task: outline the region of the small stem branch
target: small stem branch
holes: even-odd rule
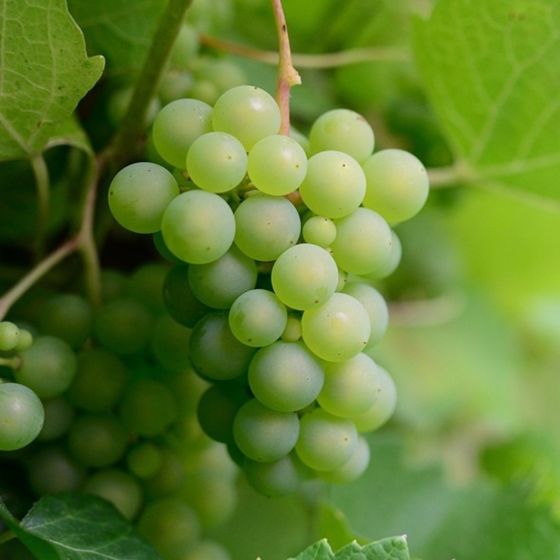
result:
[[[36,154],[30,161],[35,178],[37,194],[37,221],[36,234],[35,253],[39,259],[44,251],[49,214],[50,182],[48,168],[42,154]]]
[[[8,530],[0,534],[0,544],[2,544],[12,540],[16,538],[16,535],[10,530]]]
[[[401,327],[426,327],[444,325],[459,317],[464,310],[465,306],[465,298],[463,294],[459,292],[452,292],[431,299],[393,302],[389,302],[389,312],[391,325]]]
[[[13,370],[15,370],[19,369],[22,363],[22,359],[18,356],[14,356],[16,357],[6,358],[0,357],[0,366],[4,366],[8,367]]]
[[[277,31],[279,47],[279,59],[277,89],[277,101],[280,108],[281,116],[281,122],[280,133],[285,135],[289,134],[290,126],[289,100],[290,90],[292,86],[301,84],[301,78],[296,69],[293,67],[287,25],[283,9],[281,0],[271,0]]]
[[[472,182],[474,178],[473,174],[468,169],[464,163],[459,162],[447,167],[431,168],[427,170],[431,189],[437,189],[453,187],[457,186],[458,183],[468,182]]]

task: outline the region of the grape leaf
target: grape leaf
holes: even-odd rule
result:
[[[560,200],[560,186],[557,179],[560,174],[560,100],[556,94],[560,89],[560,4],[551,0],[487,0],[481,3],[470,0],[448,0],[438,2],[429,20],[415,22],[414,53],[429,96],[445,132],[457,155],[472,171],[474,180],[482,185]]]
[[[332,549],[326,539],[322,539],[307,548],[302,552],[295,557],[288,560],[331,560],[335,557]]]
[[[365,546],[361,546],[355,541],[348,543],[334,554],[327,539],[322,539],[309,547],[297,556],[288,560],[410,560],[407,543],[405,537],[392,537],[371,543]]]
[[[101,56],[87,57],[82,33],[68,12],[65,0],[51,0],[47,2],[34,2],[30,0],[3,0],[0,16],[0,125],[0,161],[29,157],[42,151],[61,122],[67,121],[80,100],[98,80],[104,67],[104,61]]]

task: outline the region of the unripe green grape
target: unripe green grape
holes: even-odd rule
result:
[[[142,504],[142,492],[139,485],[133,477],[122,471],[117,469],[107,469],[95,473],[86,481],[82,489],[82,492],[100,497],[112,503],[115,507],[125,518],[130,520],[134,519],[139,511]]]
[[[183,71],[175,69],[167,70],[162,76],[158,88],[158,95],[162,103],[166,105],[178,99],[185,98],[192,87],[193,87],[194,81],[192,74],[187,71]]]
[[[365,207],[370,208],[378,212],[391,223],[398,223],[409,219],[418,213],[424,205],[427,199],[429,191],[429,182],[427,172],[424,166],[415,156],[408,152],[396,149],[389,149],[378,152],[369,158],[363,165],[367,181],[367,191],[363,202]]]
[[[216,542],[208,540],[204,540],[199,542],[184,555],[177,560],[231,560],[231,557],[228,551],[220,544]]]
[[[370,320],[371,330],[366,349],[371,348],[381,340],[387,331],[389,320],[389,313],[387,305],[382,295],[372,286],[366,283],[353,281],[345,285],[343,292],[353,297],[362,303],[368,314]]]
[[[184,484],[185,475],[185,471],[182,458],[174,451],[164,446],[161,450],[161,465],[156,474],[144,480],[144,488],[148,496],[152,498],[159,498],[176,494]]]
[[[180,371],[189,367],[190,363],[188,352],[188,348],[191,331],[177,322],[167,314],[163,314],[155,322],[150,345],[152,352],[158,363],[170,371]]]
[[[15,380],[27,386],[41,398],[47,399],[58,396],[68,389],[75,375],[77,362],[75,354],[69,345],[60,339],[49,336],[39,336],[31,347],[20,354],[22,361],[21,367],[15,371]]]
[[[34,392],[26,386],[15,383],[0,383],[0,451],[11,451],[24,447],[33,441],[41,431],[44,420],[44,411],[42,403]]]
[[[370,408],[360,415],[354,417],[353,419],[359,432],[368,432],[376,430],[384,424],[392,415],[396,407],[397,397],[397,393],[395,383],[389,374],[382,368],[378,366],[376,374],[376,382],[377,386],[376,393],[376,398]]]
[[[318,308],[306,310],[303,314],[302,321],[302,331],[303,339],[309,349],[322,360],[337,362],[351,358],[363,350],[368,342],[371,330],[369,317],[365,308],[358,300],[346,294],[336,293]]]
[[[362,353],[342,362],[325,362],[323,366],[325,377],[324,385],[317,399],[322,408],[332,415],[347,418],[352,418],[366,411],[372,404],[376,398],[377,386],[377,366],[368,355]]]
[[[235,243],[240,250],[251,258],[260,261],[272,261],[276,259],[287,249],[296,244],[299,238],[301,229],[301,222],[297,211],[291,202],[284,198],[260,194],[255,194],[242,202],[235,211],[236,230],[235,235]]]
[[[68,402],[64,397],[57,397],[43,403],[44,411],[44,423],[37,439],[40,441],[52,441],[57,439],[64,435],[69,429],[73,421],[75,414],[74,408]]]
[[[107,303],[121,296],[124,291],[126,283],[126,279],[122,273],[116,270],[108,269],[102,270],[100,275],[101,285],[101,298],[102,302]]]
[[[301,417],[301,423],[300,434],[295,448],[298,456],[304,464],[318,471],[331,471],[343,465],[351,456],[357,444],[357,433],[355,425],[349,420],[333,416],[318,408]]]
[[[257,399],[252,399],[244,404],[239,410],[234,420],[233,431],[235,442],[244,455],[255,461],[262,462],[268,462],[275,461],[287,455],[294,447],[298,438],[299,430],[299,420],[297,414],[274,411],[264,406]]]
[[[197,30],[189,24],[183,23],[173,45],[169,58],[169,65],[173,68],[185,69],[190,61],[198,54],[200,43]]]
[[[364,278],[369,281],[373,282],[391,275],[396,270],[400,263],[402,255],[402,246],[400,240],[394,231],[391,231],[392,241],[391,246],[390,257],[385,263],[385,265],[377,267],[372,273],[361,275]]]
[[[162,222],[162,232],[165,243],[172,252],[183,261],[193,264],[204,264],[216,260],[225,254],[233,242],[235,231],[235,220],[229,205],[217,194],[196,190],[182,193],[171,202],[165,211]]]
[[[169,204],[180,192],[177,183],[169,171],[163,167],[154,163],[138,162],[129,165],[119,171],[112,181],[108,193],[108,201],[111,212],[118,223],[123,227],[136,233],[153,233],[161,229],[162,218],[165,210]]]
[[[204,445],[193,450],[192,454],[190,454],[189,459],[185,464],[186,480],[187,484],[199,476],[205,477],[209,476],[223,479],[234,483],[238,473],[238,469],[231,460],[225,447],[219,443],[205,440]]]
[[[273,265],[271,276],[272,285],[276,294],[281,301],[289,307],[300,310],[310,309],[321,305],[331,297],[335,290],[338,282],[338,272],[336,264],[330,254],[323,248],[310,244],[299,244],[283,252]]]
[[[15,349],[19,340],[20,330],[17,325],[9,321],[0,321],[0,351],[6,352]]]
[[[153,124],[152,132],[154,144],[158,152],[166,161],[179,168],[184,169],[187,153],[193,141],[203,134],[211,131],[211,122],[212,108],[207,104],[196,99],[179,99],[168,104],[160,111]]]
[[[302,148],[306,154],[306,155],[310,153],[309,148],[309,141],[307,137],[298,130],[290,126],[289,137],[295,140]]]
[[[234,337],[228,324],[227,315],[223,313],[211,313],[198,322],[192,333],[189,346],[191,361],[197,373],[205,378],[222,381],[239,377],[247,371],[250,361],[256,349],[243,344]]]
[[[291,412],[300,410],[311,404],[318,396],[323,386],[324,376],[322,367],[316,358],[306,348],[303,344],[291,342],[277,342],[271,345],[261,349],[254,356],[249,369],[249,384],[256,398],[267,407],[282,412]]]
[[[223,193],[231,190],[239,185],[247,172],[247,155],[241,143],[232,135],[222,132],[209,132],[196,139],[189,149],[186,161],[187,172],[194,183],[203,190],[215,193]]]
[[[242,84],[227,91],[216,101],[212,115],[212,122],[214,130],[227,132],[235,136],[240,140],[247,150],[251,149],[256,142],[267,136],[279,133],[281,120],[279,107],[273,97],[265,91],[257,87]]]
[[[221,93],[217,85],[213,81],[198,78],[189,90],[189,96],[200,100],[210,105],[215,104]]]
[[[89,415],[78,418],[71,427],[68,436],[68,448],[77,462],[86,467],[105,467],[116,463],[123,455],[126,447],[127,439],[126,433],[119,422],[111,416],[97,416]]]
[[[322,114],[313,124],[309,134],[310,152],[315,153],[327,150],[337,150],[348,154],[362,164],[372,153],[374,148],[374,134],[372,128],[362,115],[346,109],[335,109]]]
[[[248,172],[249,178],[255,187],[264,193],[275,196],[282,196],[290,193],[298,189],[304,179],[307,169],[307,158],[303,149],[297,142],[288,136],[275,134],[264,138],[257,142],[249,152],[248,161]]]
[[[358,162],[348,155],[338,151],[330,150],[315,154],[309,159],[306,177],[300,187],[300,194],[306,206],[315,214],[331,218],[341,218],[350,214],[359,207],[363,200],[366,190],[366,181],[364,173]]]
[[[301,322],[300,318],[293,315],[289,315],[287,321],[286,326],[282,334],[281,338],[283,342],[296,342],[301,339]]]
[[[188,279],[193,293],[204,304],[217,309],[227,309],[231,306],[235,299],[245,292],[254,288],[257,281],[257,268],[255,262],[244,254],[237,247],[232,246],[227,253],[217,260],[207,264],[197,265],[190,265],[188,272]]]
[[[154,233],[152,237],[154,245],[157,251],[162,258],[169,262],[174,264],[181,263],[181,260],[172,253],[165,244],[161,231],[157,231],[159,232]]]
[[[378,214],[372,210],[365,208],[359,208],[351,214],[341,219],[336,221],[336,237],[331,247],[333,256],[338,265],[344,270],[353,274],[373,274],[380,270],[385,270],[391,258],[393,238],[391,230],[386,221]]]
[[[21,352],[27,349],[32,346],[33,342],[33,336],[31,332],[25,329],[20,328],[17,343],[14,349],[17,352]]]
[[[31,487],[36,494],[40,496],[48,494],[77,491],[81,486],[85,478],[85,474],[84,469],[80,466],[68,455],[64,449],[56,446],[49,446],[34,453],[29,464],[28,475],[29,482]]]
[[[209,387],[210,383],[199,376],[191,365],[190,367],[174,373],[170,378],[166,380],[169,387],[173,392],[175,398],[178,403],[181,415],[190,416],[195,414],[198,402],[202,395]]]
[[[329,482],[340,484],[352,482],[360,477],[368,467],[370,459],[370,449],[366,440],[362,437],[358,437],[356,446],[352,454],[348,460],[336,469],[323,473],[323,478]]]
[[[126,287],[127,294],[154,313],[162,313],[165,309],[162,293],[164,282],[169,269],[167,265],[163,263],[154,263],[152,262],[141,266],[135,270],[129,279]]]
[[[149,442],[141,442],[132,447],[127,454],[126,459],[128,470],[138,478],[145,479],[155,476],[160,469],[163,461],[161,450],[154,444]]]
[[[334,241],[336,237],[336,228],[335,224],[331,219],[321,216],[312,216],[304,222],[302,230],[303,238],[305,242],[325,248],[329,247]]]
[[[284,331],[287,321],[287,310],[272,291],[261,289],[253,289],[245,292],[234,301],[229,312],[228,321],[232,332],[237,339],[244,344],[254,347],[268,346],[278,339]]]
[[[68,399],[77,407],[90,412],[99,412],[110,409],[117,403],[125,388],[128,378],[128,373],[124,365],[116,355],[101,349],[92,349],[81,352],[77,358],[77,368],[76,375],[68,391]]]
[[[245,73],[239,65],[235,61],[224,58],[217,59],[211,57],[199,70],[200,76],[213,83],[221,94],[222,93],[234,87],[240,86],[246,83],[246,78]]]

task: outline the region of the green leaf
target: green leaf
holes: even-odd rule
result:
[[[67,145],[81,150],[88,155],[93,157],[93,151],[89,139],[77,119],[73,115],[71,117],[56,124],[48,143],[47,144],[46,149],[62,145]]]
[[[100,52],[106,57],[108,72],[129,73],[138,70],[142,65],[151,43],[151,39],[155,30],[160,16],[166,4],[166,0],[145,0],[133,2],[129,0],[100,0],[93,2],[89,0],[68,0],[70,10],[82,28],[86,37],[89,52]]]
[[[334,554],[331,548],[326,539],[322,539],[309,547],[295,557],[287,560],[331,560],[334,558]]]
[[[322,539],[309,547],[297,556],[288,560],[410,560],[407,543],[405,537],[392,537],[371,543],[365,546],[361,546],[355,541],[348,543],[334,554],[327,539]]]
[[[34,2],[30,0],[1,0],[0,26],[3,30],[0,45],[0,161],[30,157],[42,151],[62,122],[70,118],[79,101],[94,85],[102,73],[104,62],[102,56],[87,58],[82,33],[68,12],[65,0],[51,0],[47,2]]]
[[[545,197],[560,198],[560,187],[557,179],[560,174],[560,143],[557,138],[560,127],[560,104],[556,94],[560,89],[560,4],[551,0],[487,0],[481,3],[470,0],[445,0],[437,3],[430,19],[415,26],[414,52],[430,98],[457,156],[471,168],[478,182],[496,188],[518,189]]]
[[[367,560],[408,560],[410,559],[406,536],[400,536],[383,539],[369,544],[363,547],[364,554]]]

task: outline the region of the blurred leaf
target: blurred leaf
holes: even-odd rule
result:
[[[444,129],[458,156],[468,164],[482,184],[486,183],[496,187],[520,189],[548,197],[560,199],[560,145],[558,133],[560,129],[560,106],[556,95],[550,93],[560,91],[560,4],[549,0],[488,0],[482,3],[468,0],[446,0],[437,3],[430,19],[415,26],[414,53],[429,95]]]
[[[83,37],[80,30],[70,15],[63,0],[53,0],[48,3],[25,0],[4,0],[0,23],[3,31],[0,52],[3,79],[0,94],[0,161],[29,157],[42,151],[62,122],[68,119],[83,96],[91,89],[102,73],[104,62],[101,56],[87,58]]]

